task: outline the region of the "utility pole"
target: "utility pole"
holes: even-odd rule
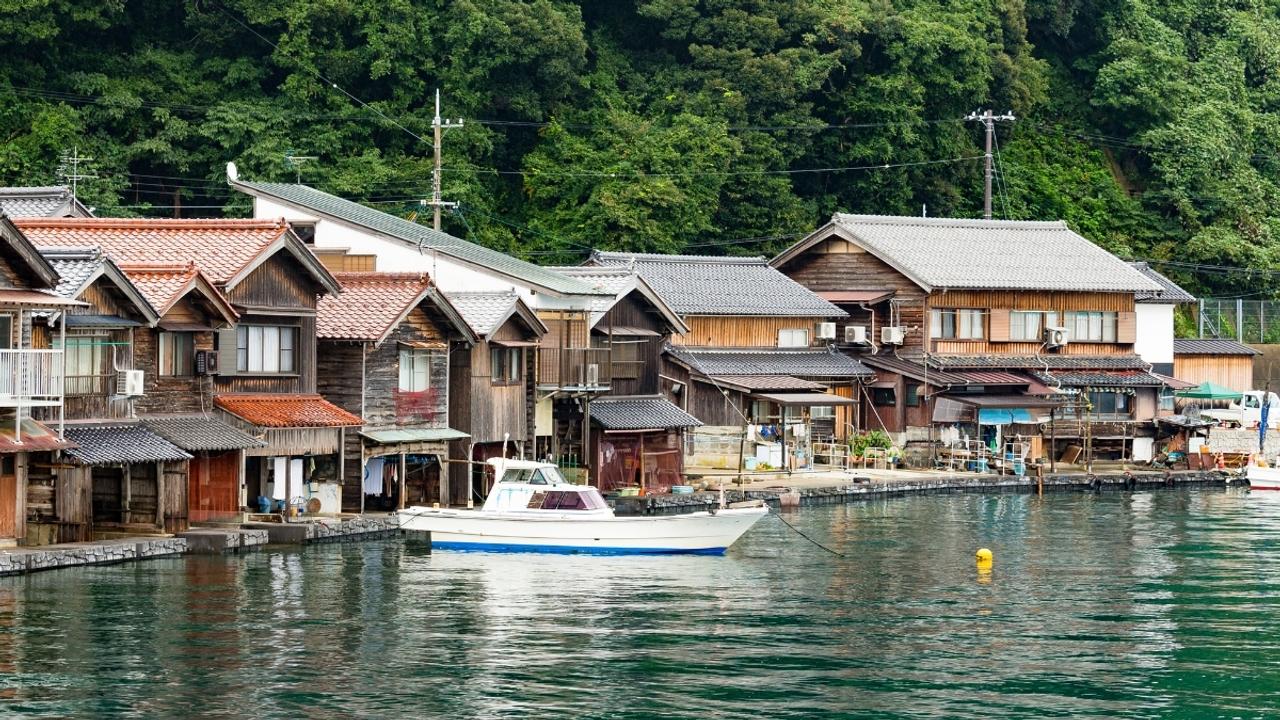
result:
[[[1001,115],[994,115],[991,109],[980,112],[976,111],[965,117],[965,121],[975,121],[982,122],[985,128],[985,170],[984,219],[992,219],[993,159],[993,146],[995,121],[1012,122],[1016,119],[1011,111]]]
[[[456,207],[458,203],[454,202],[446,202],[442,200],[441,182],[442,164],[442,142],[443,130],[463,127],[463,121],[460,117],[456,122],[444,122],[441,117],[440,110],[440,92],[437,88],[435,98],[435,114],[432,125],[434,133],[434,165],[432,182],[433,188],[431,201],[422,201],[422,205],[429,205],[433,207],[433,226],[435,230],[441,230],[441,207]]]
[[[78,184],[79,180],[96,178],[96,175],[82,174],[79,170],[80,164],[89,162],[94,159],[90,157],[78,156],[78,145],[69,152],[63,152],[57,172],[64,183],[69,181],[73,201],[77,199]]]

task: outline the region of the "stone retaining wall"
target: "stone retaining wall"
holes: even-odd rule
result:
[[[95,542],[73,543],[41,548],[22,548],[0,551],[0,576],[73,566],[108,564],[120,562],[181,554],[187,551],[187,542],[184,538],[166,537],[162,538],[132,538]]]

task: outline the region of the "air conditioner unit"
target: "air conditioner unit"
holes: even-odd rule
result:
[[[844,340],[845,344],[864,345],[869,345],[867,327],[858,325],[849,325],[844,327]]]
[[[585,386],[590,387],[598,386],[600,384],[599,379],[599,365],[592,363],[585,366]]]
[[[1066,346],[1069,342],[1069,333],[1067,328],[1050,326],[1045,328],[1043,334],[1044,345],[1049,348],[1056,348]]]
[[[144,372],[141,370],[123,370],[118,372],[117,377],[117,394],[130,397],[142,396],[144,393]]]
[[[905,328],[894,326],[881,327],[881,343],[885,345],[902,345],[905,340]]]
[[[816,324],[815,338],[819,340],[836,340],[836,324],[832,322],[820,322]]]
[[[211,350],[197,350],[195,357],[195,373],[198,375],[216,375],[218,372],[218,353]]]

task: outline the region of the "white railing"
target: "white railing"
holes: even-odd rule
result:
[[[64,372],[63,350],[13,349],[0,349],[0,407],[61,405],[64,393]]]

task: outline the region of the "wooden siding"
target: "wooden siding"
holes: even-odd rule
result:
[[[686,324],[690,329],[689,333],[673,335],[671,340],[673,344],[701,347],[777,347],[779,331],[786,329],[804,329],[808,331],[810,344],[815,344],[815,325],[821,318],[710,316],[689,316],[684,318]]]
[[[264,262],[226,294],[234,306],[248,308],[262,308],[267,307],[278,310],[299,309],[315,309],[317,305],[317,289],[307,270],[283,249]]]
[[[744,416],[749,414],[749,401],[745,393],[729,389],[727,395],[710,382],[695,381],[687,387],[686,392],[690,394],[685,410],[708,426],[744,426]]]
[[[1254,389],[1254,356],[1188,355],[1174,355],[1174,376],[1178,379],[1197,384],[1212,382],[1240,392]]]
[[[213,379],[209,376],[159,376],[158,329],[140,328],[134,331],[134,352],[135,368],[143,370],[145,395],[134,400],[135,411],[140,414],[159,413],[193,413],[209,411],[212,407],[212,396],[215,390]],[[193,339],[194,350],[212,351],[214,343],[212,332],[195,332]]]
[[[929,296],[929,307],[980,308],[1005,308],[1015,310],[1069,311],[1084,310],[1122,312],[1134,311],[1134,295],[1130,293],[1110,293],[1088,292],[991,290],[945,290],[935,292]]]
[[[291,316],[245,314],[241,318],[242,324],[281,325],[291,325],[299,328],[295,359],[296,374],[258,374],[243,373],[227,374],[228,369],[220,367],[221,374],[216,378],[217,393],[239,392],[258,393],[316,393],[316,319],[314,314]]]
[[[632,294],[617,303],[596,326],[594,341],[607,347],[612,345],[610,378],[610,393],[616,395],[655,394],[659,389],[658,377],[659,357],[663,347],[669,337],[668,327],[655,314],[647,303],[642,303]],[[658,336],[644,337],[622,337],[614,336],[611,344],[607,334],[612,327],[636,327],[657,332]]]
[[[28,289],[32,287],[32,283],[20,272],[12,261],[8,251],[0,255],[0,288],[9,289]],[[8,243],[5,241],[6,250],[8,250]]]

